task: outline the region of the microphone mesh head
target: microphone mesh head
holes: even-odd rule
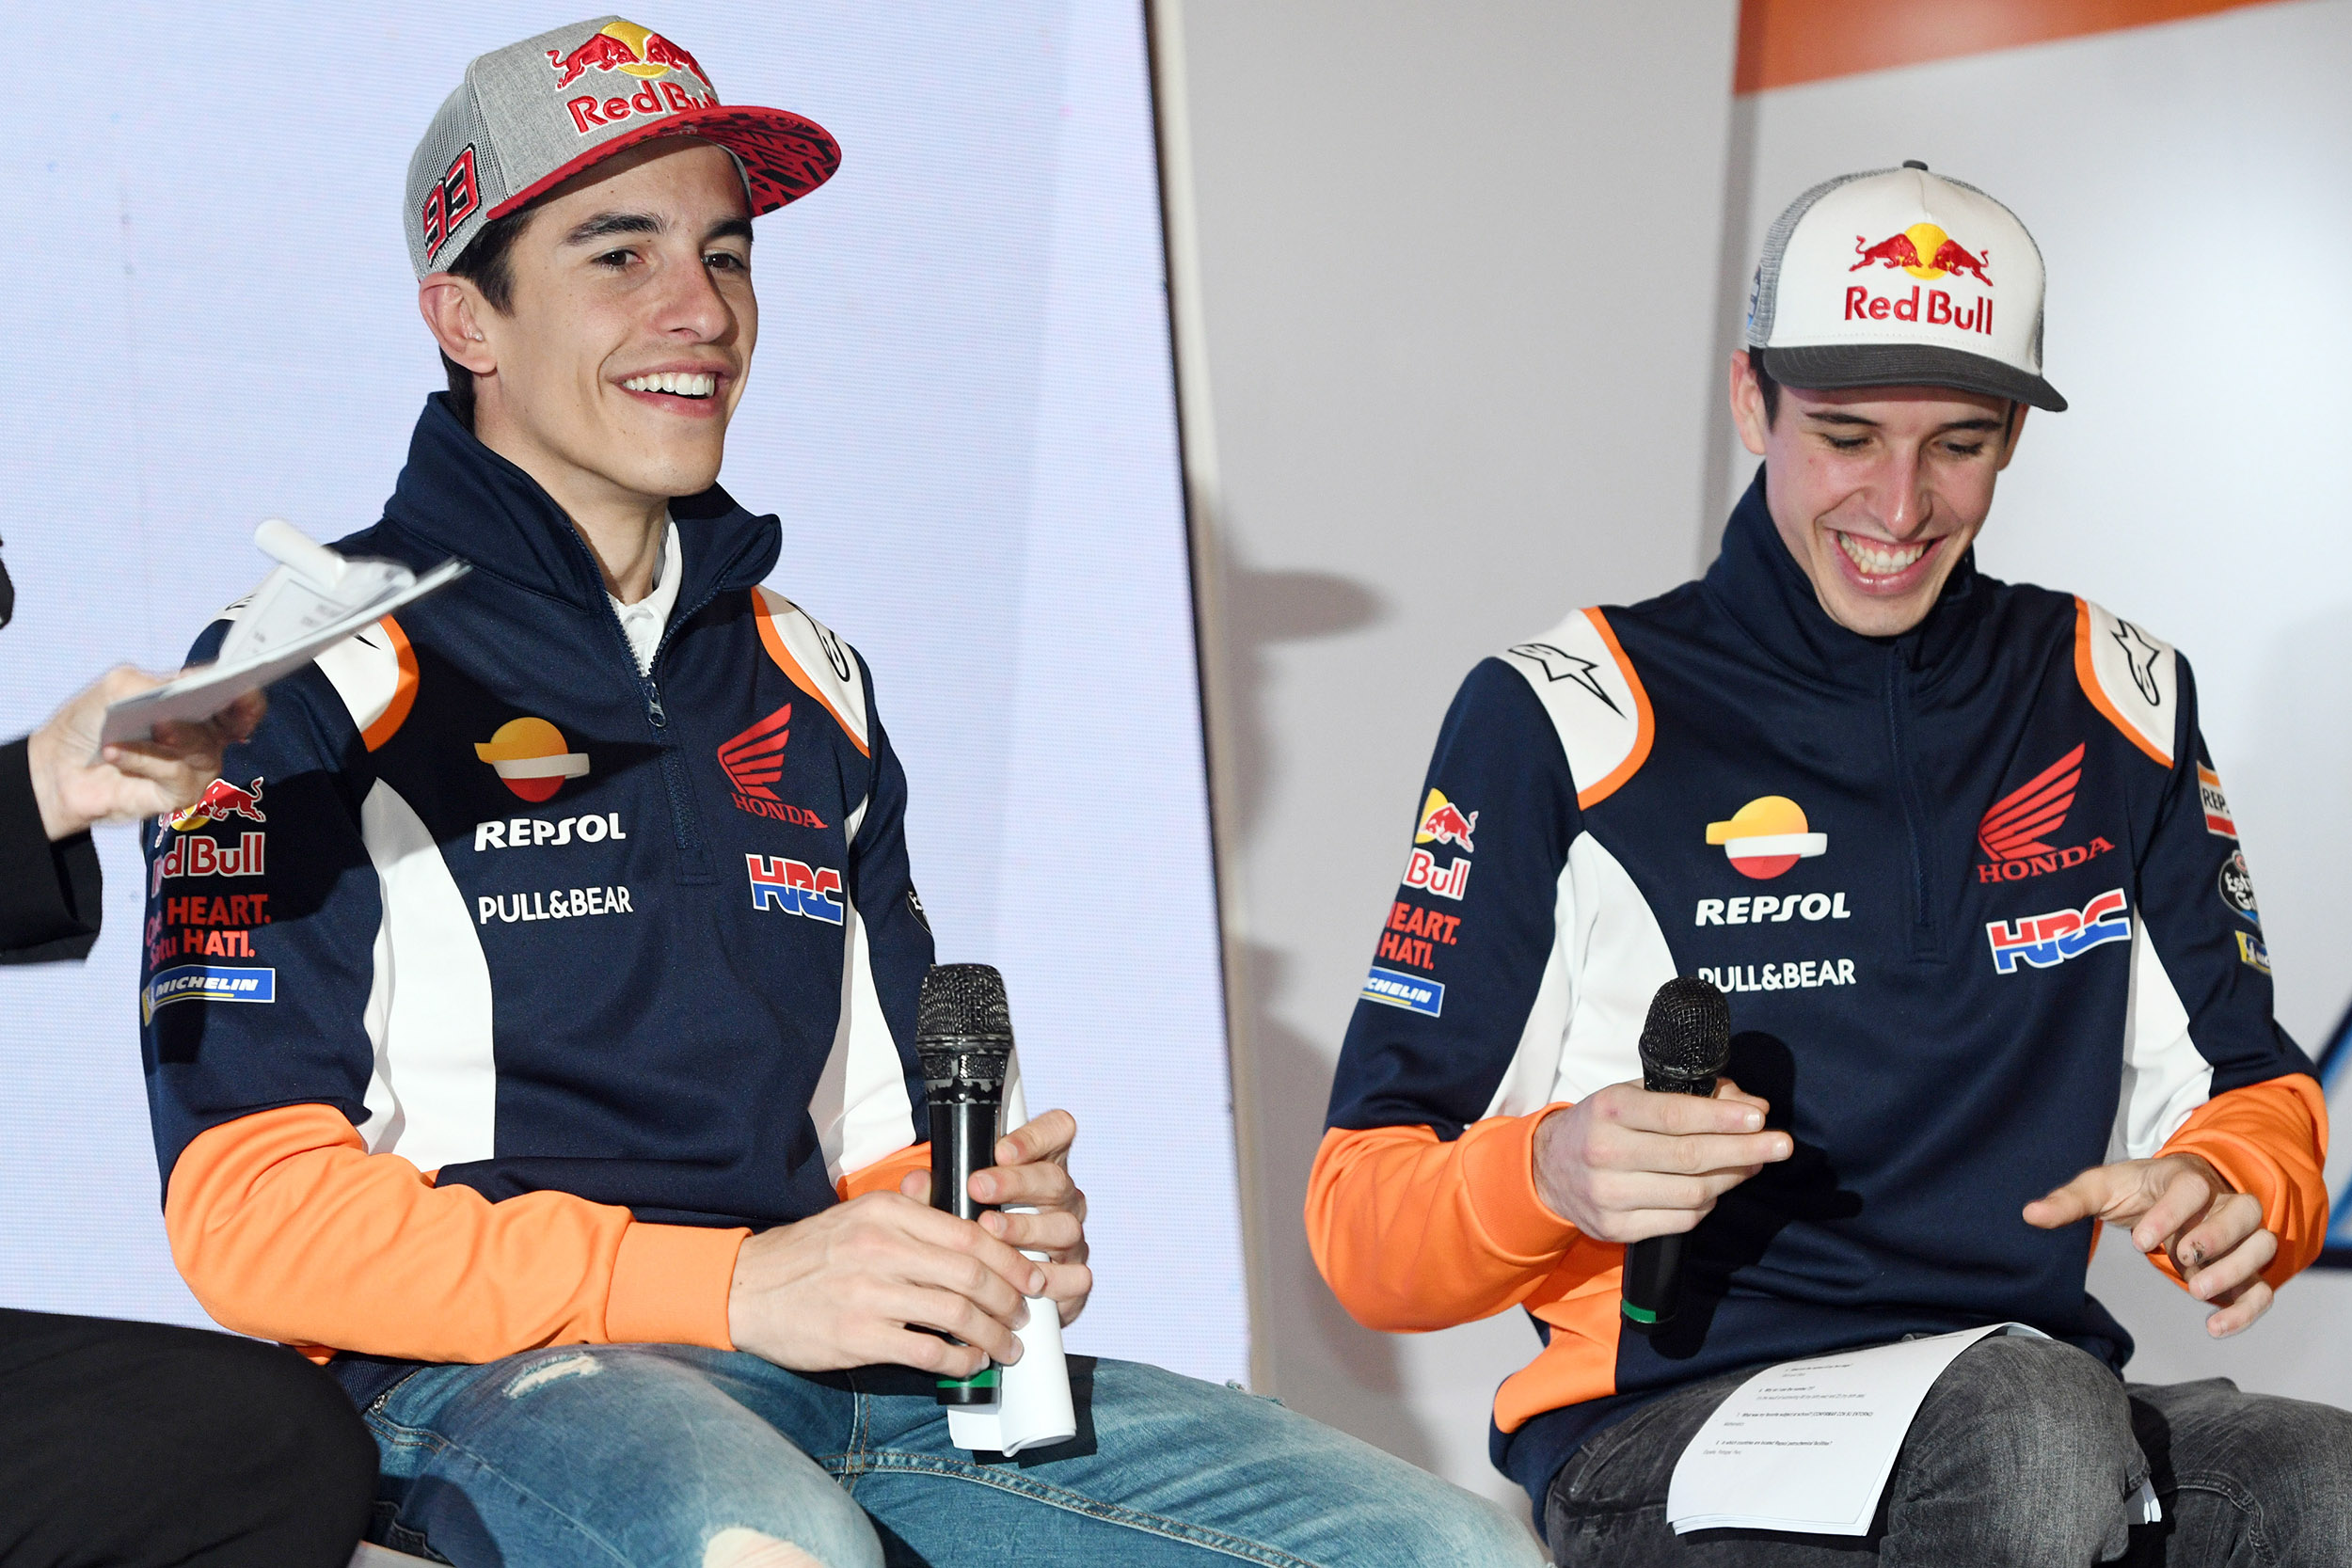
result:
[[[1646,1072],[1654,1076],[1684,1080],[1720,1076],[1727,1062],[1729,1048],[1728,999],[1713,983],[1696,976],[1682,976],[1666,982],[1654,995],[1638,1045]]]
[[[992,965],[977,963],[935,964],[926,974],[920,990],[916,1036],[918,1042],[926,1040],[1002,1038],[1009,1043],[1012,1034],[1006,990],[1000,972]]]

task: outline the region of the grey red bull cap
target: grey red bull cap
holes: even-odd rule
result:
[[[522,206],[604,158],[659,135],[691,135],[721,145],[739,162],[755,216],[807,195],[832,176],[840,162],[839,147],[825,129],[801,116],[771,108],[723,105],[707,71],[690,52],[659,33],[617,16],[560,27],[474,58],[463,83],[442,104],[412,156],[407,177],[405,225],[413,266],[420,278],[453,262],[484,225]]]
[[[1745,344],[1775,380],[1799,388],[1826,389],[1910,385],[1954,387],[2062,412],[2068,404],[2042,376],[2043,261],[2030,234],[2008,208],[1974,186],[1933,174],[1920,162],[1842,176],[1804,191],[1780,216],[1767,233],[1749,300]]]

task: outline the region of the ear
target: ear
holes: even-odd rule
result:
[[[1736,429],[1744,447],[1750,453],[1761,457],[1766,455],[1766,439],[1769,423],[1761,392],[1747,350],[1738,350],[1729,358],[1729,400]]]
[[[2013,412],[2007,434],[2005,445],[1996,472],[2005,471],[2014,455],[2029,408],[2027,404],[2020,401],[2012,404]]]
[[[446,272],[437,272],[422,278],[418,289],[421,314],[443,353],[459,365],[479,374],[489,374],[496,371],[496,360],[480,324],[488,307],[472,281]]]

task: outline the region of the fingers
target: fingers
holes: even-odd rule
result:
[[[2133,1243],[2144,1254],[2183,1238],[2180,1234],[2205,1215],[2221,1193],[2203,1170],[2168,1161],[2153,1163],[2146,1175],[2146,1184],[2153,1186],[2154,1199],[2132,1226]],[[2185,1268],[2204,1262],[2207,1255],[2190,1258],[2176,1244],[2172,1249],[2175,1262]]]
[[[1743,1180],[1764,1165],[1788,1160],[1793,1152],[1793,1139],[1785,1132],[1773,1131],[1733,1135],[1694,1133],[1676,1135],[1617,1128],[1595,1140],[1591,1162],[1597,1171],[1644,1172],[1683,1177],[1703,1177],[1726,1172],[1738,1172],[1737,1180]]]
[[[851,1220],[871,1223],[873,1231],[861,1238],[868,1253],[907,1253],[890,1272],[916,1282],[959,1291],[1009,1322],[1014,1317],[1015,1297],[1039,1293],[1044,1282],[1041,1267],[970,1221],[914,1204],[898,1194],[875,1194],[854,1200],[833,1212],[859,1212]],[[909,1248],[894,1248],[888,1243],[893,1236],[916,1244]]]
[[[931,1180],[929,1170],[917,1170],[910,1173],[901,1179],[897,1191],[917,1203],[929,1207]]]
[[[1065,1166],[1051,1160],[1028,1164],[994,1166],[974,1173],[968,1182],[968,1191],[976,1201],[992,1204],[1063,1208],[1073,1207],[1081,1196]]]
[[[1770,1101],[1746,1091],[1726,1076],[1719,1078],[1713,1099],[1737,1102],[1753,1107],[1760,1114],[1770,1114]]]
[[[2026,1206],[2022,1213],[2026,1223],[2040,1228],[2056,1229],[2095,1216],[2113,1218],[2108,1210],[2117,1202],[2118,1167],[2099,1166],[2084,1171],[2068,1183]]]
[[[1080,1215],[1066,1211],[1049,1210],[1032,1213],[1010,1213],[993,1212],[980,1215],[979,1224],[993,1235],[1019,1250],[1051,1253],[1059,1260],[1084,1260],[1087,1245]]]
[[[2258,1279],[2240,1289],[2233,1300],[2220,1309],[2209,1315],[2206,1323],[2207,1334],[2217,1338],[2227,1338],[2241,1332],[2270,1308],[2275,1299],[2275,1293],[2267,1283]]]
[[[2184,1271],[2201,1269],[2251,1246],[2256,1237],[2270,1235],[2265,1228],[2261,1202],[2246,1194],[2227,1193],[2213,1200],[2201,1218],[2173,1241],[2171,1251]],[[2268,1242],[2275,1256],[2276,1236]]]
[[[1619,1084],[1600,1090],[1593,1098],[1596,1111],[1602,1121],[1634,1131],[1672,1135],[1746,1133],[1759,1132],[1764,1126],[1765,1106],[1735,1087],[1733,1095],[1712,1098],[1677,1094],[1651,1093],[1637,1084]]]
[[[936,1329],[953,1337],[985,1356],[1009,1365],[1018,1361],[1023,1350],[1012,1329],[1026,1319],[1025,1303],[1021,1306],[1010,1324],[993,1312],[981,1310],[970,1298],[951,1291],[903,1287],[881,1291],[872,1305],[877,1315],[885,1321]]]
[[[1029,1121],[998,1140],[993,1151],[997,1167],[1009,1167],[1045,1160],[1056,1160],[1067,1154],[1078,1132],[1074,1117],[1065,1110],[1054,1109]]]
[[[242,695],[229,707],[215,715],[212,722],[218,730],[224,741],[231,743],[242,742],[249,737],[266,714],[267,701],[264,691],[255,690]]]
[[[2193,1295],[2203,1301],[2225,1303],[2237,1299],[2237,1292],[2254,1281],[2277,1256],[2277,1236],[2258,1225],[2252,1231],[2202,1267],[2183,1266],[2184,1278]]]

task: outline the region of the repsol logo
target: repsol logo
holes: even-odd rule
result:
[[[474,848],[477,852],[544,846],[564,846],[574,842],[590,843],[628,838],[617,812],[552,819],[521,817],[485,821],[477,825]]]
[[[1815,893],[1779,896],[1766,895],[1720,899],[1701,899],[1696,904],[1695,926],[1732,926],[1768,923],[1785,923],[1797,918],[1811,922],[1851,918],[1842,890],[1834,894]]]

